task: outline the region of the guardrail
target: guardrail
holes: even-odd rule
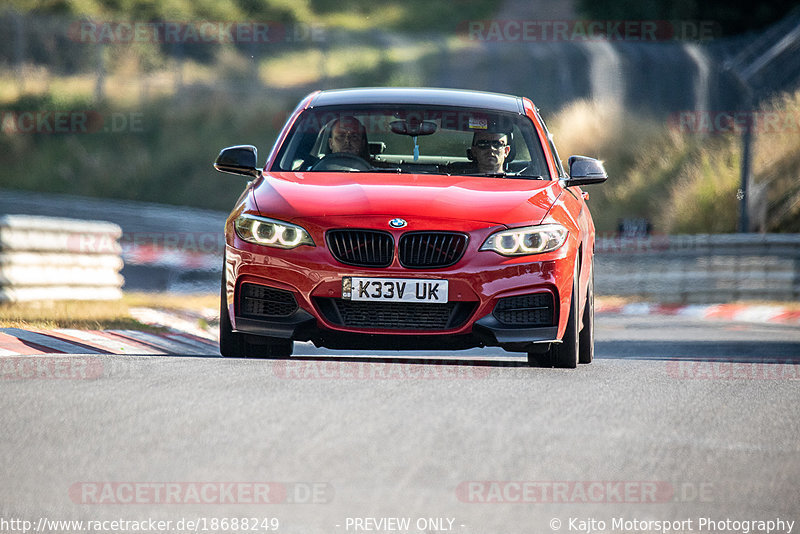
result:
[[[598,237],[596,241],[595,271],[597,294],[604,295],[635,296],[662,302],[707,304],[740,300],[800,300],[800,234],[720,234],[714,235],[649,236],[640,238]]]
[[[122,297],[121,288],[125,280],[119,273],[123,265],[119,241],[122,231],[118,225],[106,222],[20,215],[7,215],[0,217],[0,300],[13,302],[43,300],[114,300]]]
[[[596,288],[599,295],[635,296],[661,303],[702,304],[747,300],[800,301],[800,234],[728,234],[722,235],[702,235],[654,236],[630,238],[598,236],[596,244]],[[0,301],[61,300],[107,300],[121,298],[124,280],[119,272],[123,267],[121,239],[125,241],[120,227],[113,223],[21,215],[0,216]],[[139,242],[148,240],[138,234],[124,243],[127,267],[142,271],[134,275],[151,281],[162,269],[166,272],[151,290],[192,291],[216,291],[221,263],[215,244],[212,252],[189,245],[164,233],[159,255]],[[145,237],[159,245],[158,235],[147,233]],[[185,234],[196,240],[195,234]]]

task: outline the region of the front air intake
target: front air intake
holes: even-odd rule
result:
[[[387,232],[368,230],[348,229],[328,230],[326,237],[328,246],[335,259],[344,264],[361,267],[381,268],[391,266],[394,254],[394,238]]]
[[[408,232],[401,237],[399,243],[399,258],[401,265],[407,268],[417,269],[432,268],[440,268],[452,266],[460,260],[466,250],[468,239],[466,235],[458,233],[434,232]]]

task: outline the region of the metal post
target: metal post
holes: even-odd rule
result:
[[[105,45],[101,43],[95,45],[96,57],[96,78],[94,98],[96,102],[100,102],[104,100],[105,96],[104,86],[105,78],[105,56],[104,51]]]
[[[11,15],[15,29],[14,49],[15,67],[15,71],[18,87],[18,91],[20,95],[24,93],[25,85],[24,71],[25,49],[25,29],[23,16],[15,11],[11,11]]]
[[[740,186],[737,197],[740,202],[739,213],[739,233],[749,233],[748,193],[751,176],[752,158],[753,116],[756,99],[754,91],[747,79],[743,78],[739,72],[733,69],[729,69],[740,86],[743,91],[741,101],[744,103],[742,111],[746,111],[745,127],[742,137],[742,150],[740,170]]]
[[[175,70],[175,87],[174,87],[176,94],[180,94],[183,88],[184,82],[184,77],[183,75],[185,52],[182,40],[177,40],[173,46],[175,61],[177,64]]]
[[[742,140],[741,171],[741,179],[740,188],[738,196],[740,203],[739,233],[749,233],[748,195],[749,185],[751,177],[752,132],[752,110],[748,109]],[[748,103],[753,102],[748,98]],[[752,109],[752,106],[747,107]]]

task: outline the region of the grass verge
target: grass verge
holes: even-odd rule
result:
[[[549,120],[561,155],[582,154],[605,160],[610,179],[603,186],[587,188],[591,195],[590,205],[598,232],[615,232],[619,221],[626,218],[645,218],[652,222],[654,231],[663,234],[732,233],[737,231],[739,205],[741,162],[741,127],[731,124],[707,131],[682,131],[675,121],[633,114],[612,103],[579,101],[567,106]],[[800,104],[800,91],[779,96],[763,104],[752,116],[757,120],[753,149],[752,181],[750,185],[751,221],[757,232],[796,232],[800,231]]]
[[[120,301],[61,301],[0,304],[0,328],[48,329],[67,328],[90,330],[130,329],[155,332],[167,331],[163,328],[147,325],[136,320],[129,314],[129,309],[133,307],[155,308],[169,310],[194,310],[217,307],[219,297],[215,295],[183,295],[140,293],[128,293]]]
[[[208,294],[184,295],[179,294],[127,293],[120,301],[104,302],[71,301],[0,304],[0,328],[48,329],[71,328],[85,330],[124,330],[128,329],[152,332],[165,332],[167,328],[148,325],[134,319],[129,312],[129,308],[149,308],[179,312],[183,311],[196,313],[202,310],[217,309],[219,296]],[[596,296],[596,307],[613,307],[649,301],[638,297]],[[789,311],[800,311],[800,302],[739,301],[729,304],[753,307],[758,306],[782,307]]]

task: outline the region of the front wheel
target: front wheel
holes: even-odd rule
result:
[[[579,349],[578,314],[579,276],[578,264],[576,259],[570,302],[569,314],[565,332],[561,343],[553,343],[548,351],[543,353],[528,351],[528,364],[535,367],[548,366],[560,368],[576,368],[579,360]]]
[[[224,275],[223,276],[220,299],[220,315],[219,342],[220,354],[224,357],[236,357],[274,359],[289,358],[293,351],[293,341],[285,339],[249,336],[238,332],[234,333],[228,312]]]
[[[220,299],[219,345],[220,353],[223,357],[241,357],[246,355],[246,341],[243,335],[239,333],[233,332],[228,310],[227,303],[224,274],[223,275]]]
[[[258,336],[252,338],[252,341],[246,341],[247,346],[246,355],[251,358],[272,359],[281,359],[290,357],[293,352],[293,341],[286,339],[274,338]]]
[[[587,288],[587,292],[583,315],[582,319],[583,325],[579,335],[579,363],[586,364],[593,362],[594,350],[594,269],[592,264],[592,269]]]

